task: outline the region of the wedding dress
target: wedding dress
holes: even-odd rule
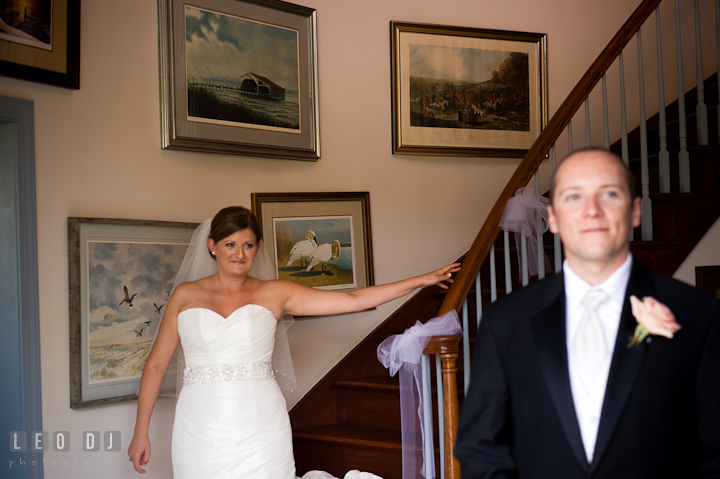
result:
[[[177,318],[178,330],[185,356],[185,380],[177,403],[172,440],[172,459],[175,479],[218,479],[241,478],[268,479],[296,479],[290,423],[285,400],[274,378],[271,364],[277,321],[272,312],[262,306],[250,304],[239,308],[226,317],[206,308],[192,308],[181,312]],[[350,471],[344,479],[370,479],[379,477],[365,472]],[[310,471],[302,479],[334,479],[332,475],[319,471]]]
[[[172,460],[175,479],[194,478],[240,478],[295,479],[291,431],[285,400],[274,378],[271,363],[277,321],[272,312],[261,306],[250,304],[237,309],[226,318],[209,309],[195,308],[183,311],[177,316],[178,329],[185,356],[185,381],[177,403],[172,441]]]

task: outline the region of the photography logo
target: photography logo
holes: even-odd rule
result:
[[[29,434],[25,431],[12,431],[10,434],[10,452],[25,452],[29,450],[33,452],[48,451],[51,446],[54,452],[69,452],[71,447],[71,436],[69,431],[53,431],[52,436],[46,431],[34,431]],[[121,435],[120,431],[106,431],[102,434],[98,431],[84,431],[81,438],[82,448],[83,452],[98,452],[102,450],[106,452],[121,452]]]

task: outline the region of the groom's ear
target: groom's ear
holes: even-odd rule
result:
[[[641,220],[641,197],[636,197],[632,203],[632,209],[631,213],[632,217],[632,227],[635,228],[640,226]]]
[[[550,232],[554,234],[560,233],[559,232],[557,224],[557,220],[554,214],[553,206],[551,205],[547,205],[548,219],[548,223]]]

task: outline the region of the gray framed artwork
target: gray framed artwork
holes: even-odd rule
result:
[[[70,375],[71,409],[121,402],[135,399],[142,371],[176,276],[197,223],[70,217],[68,222],[70,353],[71,368]]]
[[[320,157],[318,121],[318,94],[316,40],[316,13],[314,9],[274,0],[198,0],[190,4],[176,0],[159,0],[161,110],[162,148],[312,161]]]

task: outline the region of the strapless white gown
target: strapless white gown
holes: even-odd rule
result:
[[[208,309],[195,308],[182,311],[178,316],[178,330],[185,356],[186,368],[192,368],[199,383],[183,385],[177,404],[172,439],[172,459],[175,479],[226,478],[240,478],[295,479],[295,471],[290,423],[284,398],[275,380],[263,374],[263,365],[271,361],[277,320],[269,310],[259,305],[246,305],[236,310],[226,318]],[[228,370],[237,372],[239,379],[223,378],[219,366],[226,366]]]
[[[285,400],[274,378],[269,376],[269,363],[272,357],[277,321],[272,312],[262,306],[250,304],[237,309],[226,318],[209,309],[195,308],[182,311],[177,317],[178,331],[184,352],[186,366],[192,372],[182,389],[177,403],[172,438],[172,459],[174,479],[223,479],[238,478],[269,479],[296,479],[290,423]],[[310,471],[302,479],[330,479],[335,477],[320,471]],[[368,479],[379,477],[365,472],[351,471],[344,478]]]

